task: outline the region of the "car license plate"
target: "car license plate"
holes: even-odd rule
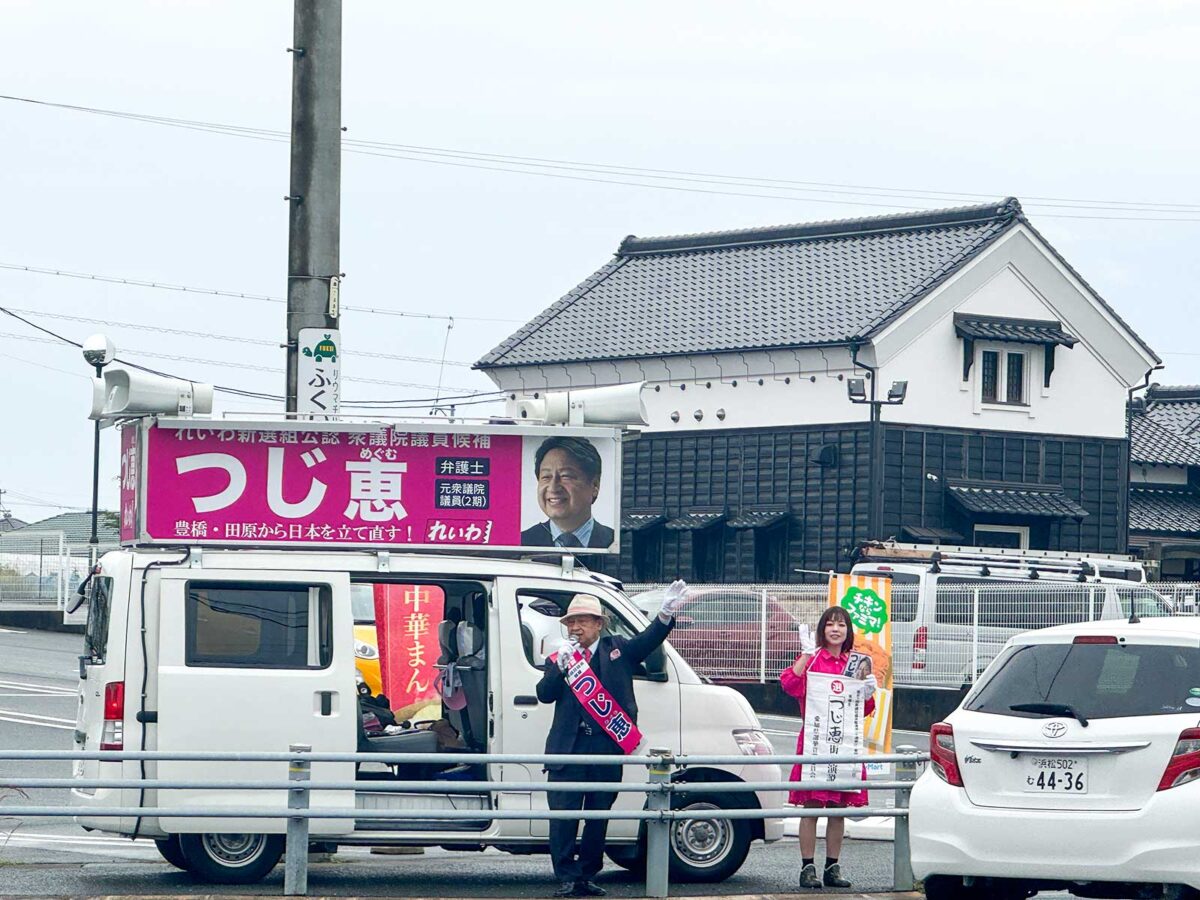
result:
[[[1065,794],[1086,794],[1089,786],[1087,759],[1067,756],[1029,756],[1025,765],[1023,790],[1027,792]]]

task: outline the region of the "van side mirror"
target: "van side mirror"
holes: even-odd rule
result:
[[[645,669],[647,679],[653,681],[664,682],[668,680],[666,654],[661,645],[657,647],[648,655],[643,664]]]
[[[87,591],[93,575],[90,571],[86,578],[83,579],[77,587],[75,591],[76,596],[66,608],[67,614],[74,614],[87,600]]]

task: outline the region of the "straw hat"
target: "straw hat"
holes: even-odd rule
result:
[[[598,599],[593,596],[580,593],[573,597],[566,611],[559,621],[564,623],[567,618],[578,615],[589,615],[604,619],[605,615]]]

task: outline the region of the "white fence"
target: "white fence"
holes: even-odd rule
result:
[[[0,612],[17,611],[62,611],[74,590],[86,575],[90,562],[91,547],[86,544],[68,544],[62,531],[36,531],[26,528],[0,534]],[[101,554],[113,547],[101,546],[97,552]]]
[[[958,688],[975,680],[1009,638],[1021,632],[1061,624],[1130,615],[1131,604],[1139,617],[1200,615],[1200,583],[1172,582],[1105,584],[1052,581],[1011,582],[944,576],[923,586],[894,584],[892,592],[893,681],[898,685]],[[773,681],[799,654],[798,624],[814,625],[828,601],[826,584],[736,585],[691,585],[693,596],[680,615],[669,641],[699,673],[718,681]],[[626,585],[626,592],[649,613],[656,609],[663,585]]]

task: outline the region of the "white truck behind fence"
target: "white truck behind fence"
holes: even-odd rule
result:
[[[1049,581],[977,581],[973,583],[943,584],[925,591],[914,585],[892,586],[893,681],[897,685],[957,688],[973,682],[1011,637],[1022,632],[1054,625],[1116,617],[1129,618],[1132,609],[1139,617],[1200,615],[1200,582],[1109,583]],[[692,600],[682,612],[669,640],[699,673],[718,681],[773,681],[799,652],[798,627],[802,622],[814,626],[827,601],[826,584],[694,584]],[[625,590],[648,614],[657,609],[663,585],[631,584]]]

